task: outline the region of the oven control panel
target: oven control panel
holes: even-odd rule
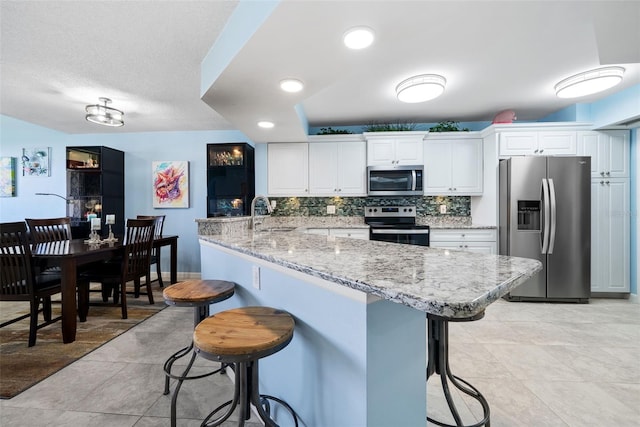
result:
[[[409,217],[416,218],[416,206],[372,206],[365,208],[365,217],[369,218],[390,217]]]

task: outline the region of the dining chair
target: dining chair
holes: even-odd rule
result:
[[[161,271],[161,254],[160,247],[156,247],[158,248],[153,248],[151,258],[151,265],[155,264],[156,266],[157,279],[153,280],[155,281],[157,280],[160,288],[164,288],[163,281]],[[147,215],[138,215],[137,218],[140,219],[154,219],[154,238],[162,237],[163,231],[163,226],[165,218],[165,215],[159,215],[155,216]]]
[[[36,274],[33,261],[26,222],[0,223],[0,301],[27,301],[31,304],[29,313],[0,324],[3,327],[29,317],[30,323],[28,343],[29,347],[34,346],[36,342],[37,330],[60,320],[61,316],[52,319],[51,296],[61,292],[61,276],[54,274]],[[38,315],[41,311],[45,322],[38,324]],[[39,307],[42,302],[42,310]]]
[[[60,218],[53,218],[37,219],[29,218],[25,219],[28,226],[28,232],[33,243],[47,243],[55,241],[71,240],[71,221],[69,217],[62,217]],[[60,274],[60,267],[47,265],[47,260],[42,260],[37,266],[42,273],[53,273]]]
[[[29,232],[32,242],[36,244],[49,243],[63,241],[72,239],[71,224],[71,220],[68,216],[58,218],[29,218],[25,219],[28,226]],[[78,312],[81,323],[86,321],[86,315],[88,307],[83,306],[83,302],[87,301],[88,295],[84,294],[89,292],[89,281],[83,280],[83,276],[79,275],[77,280],[78,302]],[[46,260],[41,260],[38,266],[40,274],[62,274],[59,267],[46,264]],[[93,268],[91,264],[82,267],[80,271]]]
[[[121,307],[123,319],[127,319],[126,283],[132,280],[139,293],[141,276],[146,276],[146,289],[150,304],[154,304],[149,272],[154,233],[154,221],[150,219],[128,219],[126,224],[125,237],[123,244],[123,252],[122,257],[102,263],[90,271],[85,272],[84,276],[91,282],[99,282],[110,294],[113,290],[113,304],[101,302],[86,301],[87,305],[116,305]]]

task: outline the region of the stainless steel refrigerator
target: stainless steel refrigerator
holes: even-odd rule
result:
[[[538,274],[511,292],[505,299],[516,301],[562,301],[587,302],[590,295],[591,211],[590,157],[564,157],[524,156],[502,160],[499,165],[499,232],[500,254],[537,259],[543,263],[543,269]]]

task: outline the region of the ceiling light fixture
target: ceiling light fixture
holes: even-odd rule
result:
[[[261,121],[256,124],[259,126],[259,127],[267,129],[273,128],[275,126],[273,122],[267,121]]]
[[[280,88],[284,91],[292,93],[300,92],[304,87],[304,86],[303,82],[297,79],[289,78],[290,79],[285,79],[280,82]]]
[[[585,96],[600,92],[608,89],[619,84],[622,80],[625,69],[621,67],[614,66],[610,67],[605,67],[588,71],[572,76],[561,81],[554,87],[556,94],[559,98],[573,98]]]
[[[374,39],[374,31],[370,28],[362,26],[352,28],[345,32],[343,39],[344,44],[349,48],[354,50],[363,49],[369,46],[373,43]]]
[[[399,101],[407,103],[416,103],[428,101],[438,97],[444,92],[446,84],[446,79],[440,75],[430,74],[425,74],[412,77],[405,80],[396,86],[396,94]]]
[[[107,106],[111,101],[109,98],[101,97],[99,99],[104,105],[97,104],[93,105],[87,105],[85,109],[87,113],[85,117],[87,121],[88,121],[102,125],[114,127],[119,127],[124,125],[123,117],[124,113],[121,111]]]

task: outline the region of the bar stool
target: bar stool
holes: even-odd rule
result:
[[[276,397],[259,394],[259,359],[269,356],[286,347],[292,339],[295,324],[292,316],[285,311],[267,307],[243,307],[217,313],[198,324],[194,332],[194,352],[190,364],[194,361],[196,355],[219,362],[233,364],[235,376],[235,387],[233,399],[220,405],[207,416],[201,425],[209,427],[219,426],[228,419],[238,405],[240,406],[239,427],[244,426],[244,422],[250,418],[250,404],[254,405],[265,426],[278,427],[270,416],[270,400],[278,403],[288,410],[292,416],[296,427],[298,422],[296,412],[284,401]],[[215,420],[208,421],[228,405],[229,409]]]
[[[456,424],[452,425],[433,419],[427,416],[428,421],[439,426],[446,427],[471,427],[490,426],[490,408],[488,402],[480,392],[472,384],[451,373],[448,358],[448,323],[453,321],[458,322],[465,322],[478,320],[484,318],[484,310],[476,315],[465,318],[450,318],[427,314],[428,326],[428,349],[427,382],[434,372],[440,376],[443,392],[452,415]],[[447,380],[451,381],[453,385],[464,393],[477,400],[481,405],[483,409],[483,419],[475,424],[465,426],[462,422],[450,392]]]
[[[188,280],[171,285],[162,291],[166,305],[194,307],[194,328],[204,319],[210,315],[210,304],[221,302],[234,295],[235,283],[221,280]],[[208,373],[189,377],[188,373],[192,364],[187,367],[181,375],[175,375],[171,371],[175,361],[189,354],[193,348],[193,340],[190,345],[181,349],[170,356],[164,364],[165,378],[165,384],[164,395],[169,394],[169,384],[171,378],[179,380],[173,395],[171,403],[171,425],[176,426],[176,411],[177,397],[183,381],[187,380],[203,378],[219,372],[224,374],[225,363],[218,369]]]

